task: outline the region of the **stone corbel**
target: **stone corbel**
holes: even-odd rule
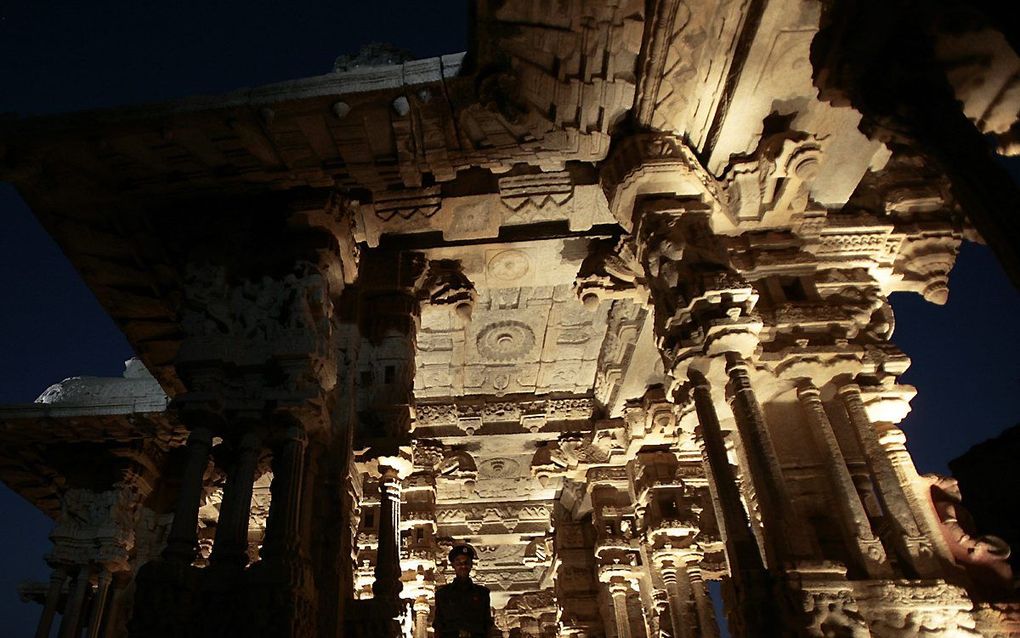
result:
[[[962,240],[962,233],[947,231],[932,235],[909,236],[905,238],[894,266],[890,292],[895,291],[912,291],[921,294],[927,301],[939,305],[946,304],[949,295],[948,284],[949,274],[955,263]]]
[[[641,303],[647,303],[648,292],[644,282],[644,274],[632,243],[622,238],[612,249],[600,241],[590,243],[591,252],[582,264],[574,284],[574,292],[586,308],[593,309],[602,301],[609,301],[619,299],[629,299]]]
[[[552,478],[562,475],[569,466],[569,461],[557,441],[538,446],[531,462],[531,473],[539,482],[543,488],[547,486]]]
[[[788,132],[771,143],[780,146],[777,157],[769,157],[768,153],[756,160],[734,164],[727,182],[727,192],[735,224],[744,221],[760,222],[764,225],[784,221],[792,215],[804,213],[810,206],[810,185],[816,176],[823,154],[819,142],[812,138],[801,140],[793,139]],[[824,209],[816,205],[819,213],[824,215]]]
[[[911,411],[910,402],[916,395],[917,391],[913,386],[905,385],[885,385],[881,386],[863,386],[861,394],[870,422],[892,425],[900,423]]]
[[[470,321],[476,298],[476,289],[474,284],[464,273],[462,265],[458,260],[430,260],[415,285],[416,295],[422,305],[449,307],[454,312],[461,323],[466,325]]]
[[[471,454],[463,450],[457,450],[448,452],[438,467],[439,475],[444,477],[448,480],[459,481],[463,483],[468,489],[472,489],[477,481],[477,476],[478,472],[476,463]]]
[[[316,263],[329,284],[331,295],[338,297],[345,287],[354,283],[357,279],[360,254],[356,239],[355,218],[358,202],[337,191],[331,191],[325,200],[297,202],[291,206],[292,212],[290,220],[292,225],[326,232],[334,241],[328,248],[316,250]]]
[[[627,138],[614,147],[614,152],[602,165],[600,180],[607,197],[612,214],[627,231],[635,229],[640,213],[636,205],[640,198],[657,195],[702,200],[712,212],[724,209],[721,202],[725,201],[716,180],[701,165],[693,153],[680,138],[662,134],[639,134]]]
[[[636,230],[639,241],[639,258],[645,269],[655,309],[658,345],[670,371],[681,361],[693,355],[712,354],[733,351],[748,356],[757,348],[762,322],[753,312],[758,296],[753,287],[733,270],[728,253],[712,229],[708,212],[700,202],[673,200],[646,201],[642,206],[641,225]]]

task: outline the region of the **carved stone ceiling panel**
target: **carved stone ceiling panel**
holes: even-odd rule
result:
[[[528,435],[518,435],[519,441],[515,451],[485,451],[474,454],[477,465],[477,477],[473,483],[467,484],[459,480],[452,480],[440,477],[437,482],[437,504],[462,504],[472,502],[482,503],[491,501],[518,500],[550,501],[555,498],[559,483],[555,481],[542,485],[531,473],[531,461],[536,449],[524,440]],[[504,437],[478,437],[482,441],[492,438],[510,438]]]
[[[588,239],[572,239],[509,244],[498,247],[476,246],[430,250],[430,259],[452,259],[460,262],[465,276],[475,285],[476,297],[470,320],[461,320],[450,305],[425,305],[417,338],[415,396],[420,399],[471,395],[540,394],[555,393],[590,394],[594,383],[598,358],[607,327],[608,304],[592,309],[585,308],[573,293],[572,285],[587,249]]]
[[[543,486],[531,473],[530,468],[534,447],[525,435],[478,437],[469,445],[477,470],[472,480],[442,476],[438,477],[435,512],[438,536],[468,540],[480,552],[474,579],[496,591],[523,591],[537,589],[551,563],[546,555],[526,555],[529,544],[540,543],[552,529],[551,517],[557,495],[558,481]],[[517,445],[507,445],[512,438]]]

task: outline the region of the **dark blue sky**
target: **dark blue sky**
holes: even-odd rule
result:
[[[367,42],[388,41],[424,57],[465,50],[467,15],[466,2],[395,2],[314,4],[252,0],[245,2],[46,2],[18,0],[0,6],[0,113],[40,114],[163,100],[195,94],[214,93],[328,72],[336,55],[355,52]],[[920,471],[946,471],[946,461],[1020,420],[1016,397],[1020,395],[1020,343],[1016,338],[1015,318],[1020,315],[1020,298],[986,248],[966,245],[951,279],[949,304],[941,308],[925,303],[918,295],[894,294],[897,323],[894,340],[915,362],[903,379],[920,390],[904,428]],[[10,185],[0,186],[0,403],[30,402],[50,384],[72,375],[117,375],[132,351],[53,242],[45,234]],[[0,625],[19,635],[31,632],[39,607],[18,602],[14,587],[24,578],[47,579],[43,556],[48,550],[49,520],[0,485],[0,546]]]

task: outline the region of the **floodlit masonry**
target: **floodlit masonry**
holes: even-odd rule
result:
[[[70,379],[46,391],[36,404],[0,408],[0,478],[54,519],[51,582],[24,584],[21,596],[41,603],[37,637],[324,636],[429,636],[435,589],[453,576],[445,557],[455,538],[478,549],[474,579],[491,590],[497,624],[504,637],[712,638],[721,635],[708,584],[720,580],[729,631],[738,637],[1020,636],[1020,611],[1003,543],[964,528],[959,492],[951,479],[918,476],[898,427],[916,390],[897,381],[911,362],[893,343],[889,293],[908,290],[942,304],[960,242],[982,235],[1017,281],[1017,192],[988,152],[1016,153],[1020,61],[1004,36],[979,17],[949,3],[671,0],[560,3],[510,0],[480,5],[470,54],[404,62],[380,48],[344,60],[333,73],[228,95],[146,107],[0,122],[0,177],[14,183],[140,355],[121,379]]]

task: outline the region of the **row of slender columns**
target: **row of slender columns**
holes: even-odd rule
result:
[[[728,366],[733,412],[749,466],[749,474],[762,515],[768,564],[810,555],[809,544],[792,506],[765,419],[751,387],[747,363],[735,358]],[[917,575],[926,577],[938,574],[938,565],[930,543],[916,514],[923,507],[905,483],[869,418],[857,384],[841,386],[838,393],[868,465],[883,510],[898,529],[894,539],[900,552]],[[798,389],[798,398],[809,425],[809,430],[823,456],[827,479],[837,498],[840,522],[850,546],[868,575],[877,578],[891,576],[891,568],[881,541],[875,536],[865,509],[821,400],[818,388],[805,383]],[[753,552],[748,549],[748,529],[728,460],[708,383],[695,383],[693,390],[704,445],[705,460],[722,510],[719,517],[727,539],[743,548],[736,561],[758,565]]]
[[[91,564],[78,566],[77,574],[71,577],[69,568],[58,565],[52,572],[49,586],[40,619],[34,634],[35,638],[47,638],[50,634],[60,598],[66,583],[71,579],[71,586],[60,625],[59,634],[61,638],[77,638],[85,624],[88,638],[99,638],[113,577],[112,573],[106,568],[100,568],[96,578],[96,589],[92,592],[89,616],[86,624],[82,618],[90,592],[93,569]]]
[[[300,507],[307,441],[304,429],[296,425],[285,430],[275,449],[273,463],[274,478],[271,487],[271,505],[261,554],[263,558],[300,552],[299,533]],[[236,456],[227,478],[216,535],[210,562],[215,565],[231,565],[243,567],[247,562],[247,539],[254,480],[261,448],[260,438],[253,430],[242,434],[238,442]],[[163,553],[164,559],[191,564],[198,552],[197,519],[212,442],[212,430],[197,426],[191,432],[186,447],[186,455],[179,493],[167,546]]]
[[[670,619],[671,635],[675,638],[718,638],[719,632],[713,609],[697,564],[698,556],[683,550],[676,550],[677,554],[657,555],[654,561],[664,585]],[[630,619],[627,604],[627,598],[632,590],[640,587],[640,580],[634,576],[614,576],[609,578],[607,585],[618,635],[622,638],[630,635]]]

